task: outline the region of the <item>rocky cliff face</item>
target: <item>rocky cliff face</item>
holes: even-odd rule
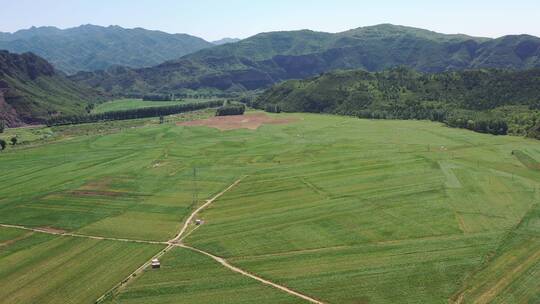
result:
[[[0,120],[2,120],[6,123],[8,127],[18,127],[24,124],[23,123],[20,119],[16,111],[5,101],[4,96],[4,92],[1,88],[0,91]]]

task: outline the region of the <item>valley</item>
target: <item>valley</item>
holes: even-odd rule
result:
[[[148,0],[130,1],[0,1],[0,285],[0,304],[398,304],[540,304],[540,8],[537,1],[450,1],[222,1],[214,0],[192,1]]]

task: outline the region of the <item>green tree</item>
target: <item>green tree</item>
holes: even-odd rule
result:
[[[18,140],[16,136],[15,136],[10,139],[10,140],[13,146],[15,146],[17,144]]]
[[[6,147],[6,141],[2,139],[0,139],[0,151],[4,150]]]
[[[86,111],[89,115],[95,107],[95,104],[88,104],[85,108]]]
[[[5,129],[6,124],[5,123],[3,120],[0,120],[0,133],[3,133]]]

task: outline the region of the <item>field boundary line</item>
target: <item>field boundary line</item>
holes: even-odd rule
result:
[[[166,245],[169,243],[162,241],[154,241],[131,239],[106,237],[89,235],[79,234],[66,232],[56,231],[51,231],[44,229],[38,228],[34,228],[18,225],[4,224],[0,224],[0,227],[16,229],[30,231],[38,233],[53,235],[58,236],[65,236],[77,238],[83,238],[97,240],[102,240],[123,242],[136,243],[147,244],[162,245]]]
[[[325,303],[315,299],[306,295],[293,290],[250,273],[237,267],[232,265],[225,259],[211,254],[202,250],[182,244],[175,245],[175,246],[193,251],[207,256],[219,263],[223,266],[232,271],[238,273],[242,275],[258,281],[266,285],[268,285],[284,292],[302,299],[315,304],[325,304]]]

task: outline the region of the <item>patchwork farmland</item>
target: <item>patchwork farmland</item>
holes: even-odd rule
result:
[[[108,124],[52,128],[41,131],[65,134],[51,141],[34,140],[0,154],[0,296],[1,303],[95,303],[214,303],[535,303],[540,301],[540,142],[516,137],[500,137],[447,128],[440,124],[421,121],[376,121],[325,115],[256,113],[283,122],[243,128],[224,130],[202,125],[158,124],[148,121],[122,128]],[[158,254],[162,268],[141,267]],[[202,219],[202,225],[195,225],[193,219]],[[84,128],[104,130],[99,134]]]

